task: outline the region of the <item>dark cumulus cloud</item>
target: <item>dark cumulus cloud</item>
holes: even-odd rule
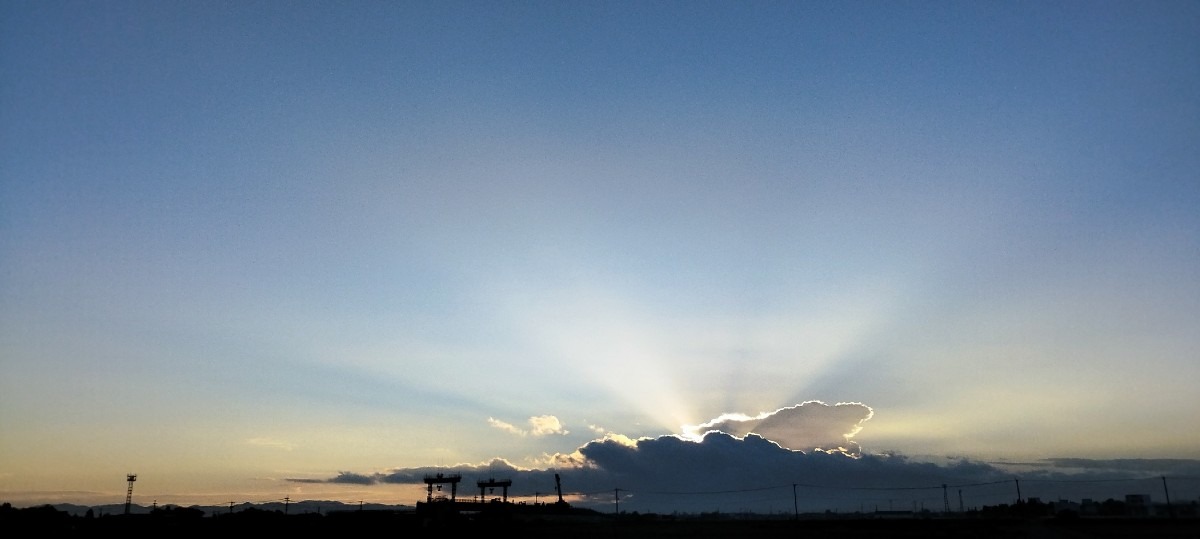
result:
[[[851,440],[873,414],[870,408],[857,402],[832,405],[812,401],[753,416],[727,414],[692,428],[686,433],[633,439],[614,433],[584,444],[572,452],[550,455],[538,467],[524,468],[499,457],[488,462],[441,467],[402,468],[369,474],[342,472],[332,478],[291,481],[352,484],[424,484],[424,478],[438,473],[463,475],[458,491],[459,497],[490,496],[474,489],[477,480],[511,479],[508,495],[514,499],[547,501],[556,489],[555,475],[559,475],[565,500],[577,506],[634,512],[776,512],[837,510],[922,509],[939,511],[1015,502],[1017,496],[1054,500],[1061,497],[1105,499],[1123,499],[1124,494],[1158,492],[1161,477],[1148,474],[1153,470],[1195,471],[1199,461],[1049,459],[1040,467],[1018,473],[1001,465],[962,458],[945,459],[935,463],[888,452],[870,454]],[[1186,477],[1174,480],[1173,496],[1200,496],[1200,477],[1189,483]]]

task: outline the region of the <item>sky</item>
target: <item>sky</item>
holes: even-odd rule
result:
[[[798,484],[813,509],[944,502],[941,484],[966,489],[967,505],[1012,500],[1016,478],[1025,495],[1056,499],[1096,485],[1118,498],[1133,491],[1196,500],[1200,493],[1200,62],[1200,3],[1185,1],[514,2],[12,1],[0,5],[0,500],[14,503],[124,503],[127,473],[137,473],[134,503],[190,504],[313,499],[410,504],[425,500],[427,473],[462,473],[461,495],[476,495],[476,479],[513,477],[513,497],[546,496],[558,472],[571,502],[619,503],[630,511],[789,509]]]

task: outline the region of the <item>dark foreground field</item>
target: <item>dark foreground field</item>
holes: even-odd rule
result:
[[[1135,538],[1200,539],[1200,520],[1193,518],[1010,518],[912,518],[902,519],[842,518],[753,520],[670,518],[598,515],[543,518],[467,519],[429,519],[411,513],[365,512],[289,515],[266,513],[212,517],[166,518],[149,515],[112,516],[85,518],[54,514],[11,514],[0,520],[0,537],[220,537],[263,535],[296,538],[369,536],[384,535],[395,538],[445,536],[515,536],[527,538],[622,538],[639,537],[696,539],[745,537],[782,538],[827,537],[834,539],[878,538],[1036,538],[1040,539]]]

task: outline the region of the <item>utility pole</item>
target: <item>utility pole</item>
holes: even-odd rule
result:
[[[950,508],[948,499],[947,488],[947,484],[942,484],[943,491],[944,505],[944,514],[950,514]]]
[[[619,516],[619,491],[622,489],[616,488],[614,491],[615,514]]]
[[[792,484],[793,490],[794,514],[794,519],[798,521],[798,503],[796,489],[797,485],[794,483]]]
[[[961,513],[965,512],[963,503],[962,490],[963,489],[958,489],[958,493],[959,503],[960,513]]]
[[[285,515],[289,514],[288,513],[288,509],[290,501],[290,497],[286,496],[285,496],[284,500],[285,504]]]
[[[1164,492],[1165,497],[1169,516],[1173,518],[1175,517],[1175,513],[1169,496],[1169,493],[1165,476],[1161,476]]]
[[[1015,478],[1014,477],[1014,482],[1016,487],[1017,495],[1017,501],[1019,504],[1022,500],[1022,498],[1019,483],[1019,479]]]

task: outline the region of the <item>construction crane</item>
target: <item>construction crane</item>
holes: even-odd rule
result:
[[[451,486],[451,495],[449,499],[450,503],[456,501],[456,495],[457,485],[462,479],[461,474],[453,474],[446,476],[440,472],[435,475],[426,475],[423,480],[427,485],[427,503],[435,501],[433,493],[435,485],[438,492],[442,492],[442,485],[448,482]],[[444,500],[445,496],[439,495],[437,500]]]
[[[486,490],[491,488],[491,492],[494,493],[494,487],[502,487],[502,496],[501,503],[507,503],[507,495],[508,489],[512,484],[512,480],[504,480],[498,481],[493,478],[490,478],[486,481],[481,480],[476,483],[480,489],[480,500],[481,502],[486,500]]]
[[[567,505],[563,498],[561,486],[561,481],[559,473],[555,473],[556,489],[557,494],[558,498],[556,505]]]

